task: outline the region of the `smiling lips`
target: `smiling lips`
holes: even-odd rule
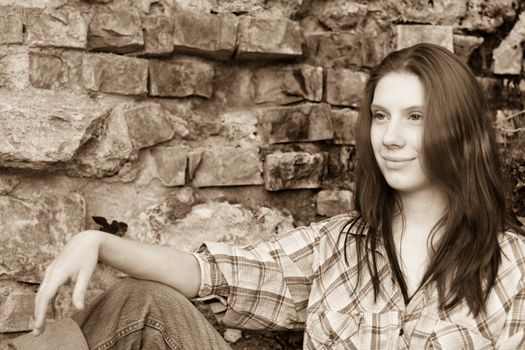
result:
[[[387,168],[391,168],[396,169],[403,167],[406,163],[411,161],[415,159],[416,158],[410,158],[390,157],[382,156],[384,163]]]
[[[392,157],[382,156],[382,157],[385,161],[396,162],[404,162],[413,160],[415,158],[408,158]]]

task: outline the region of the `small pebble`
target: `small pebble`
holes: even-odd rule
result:
[[[229,342],[230,343],[234,343],[238,341],[242,336],[242,334],[241,330],[236,329],[232,329],[228,328],[229,329],[226,329],[223,335],[225,340]]]

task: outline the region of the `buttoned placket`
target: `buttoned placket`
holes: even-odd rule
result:
[[[390,279],[394,288],[391,295],[394,302],[398,310],[398,318],[392,326],[397,327],[397,334],[400,339],[396,342],[399,349],[409,348],[410,344],[410,339],[414,329],[417,324],[417,320],[421,314],[422,311],[428,303],[429,299],[428,290],[429,281],[427,280],[415,293],[407,304],[405,304],[401,288],[390,266],[384,246],[380,243],[376,247],[375,251],[389,268]],[[407,329],[407,322],[413,320],[416,319],[415,322],[414,327],[409,327],[412,329]],[[368,247],[369,251],[372,248]]]
[[[430,281],[425,281],[423,285],[416,291],[407,305],[403,303],[404,309],[400,316],[400,323],[399,336],[403,338],[404,343],[410,349],[412,335],[417,326],[420,319],[423,311],[428,304],[429,300],[428,292],[429,286]],[[410,321],[414,322],[408,326]],[[400,289],[399,285],[396,287]]]

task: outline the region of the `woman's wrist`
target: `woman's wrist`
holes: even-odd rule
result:
[[[95,248],[99,257],[100,261],[100,254],[102,247],[105,243],[108,234],[102,231],[96,230],[87,230],[83,231],[74,236],[78,239],[82,240],[85,247]]]

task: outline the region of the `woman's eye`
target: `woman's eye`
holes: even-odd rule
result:
[[[383,120],[387,118],[387,115],[381,112],[374,112],[373,114],[373,118],[377,120]]]
[[[422,117],[421,113],[411,113],[408,117],[410,120],[415,121],[419,121],[423,118]]]

